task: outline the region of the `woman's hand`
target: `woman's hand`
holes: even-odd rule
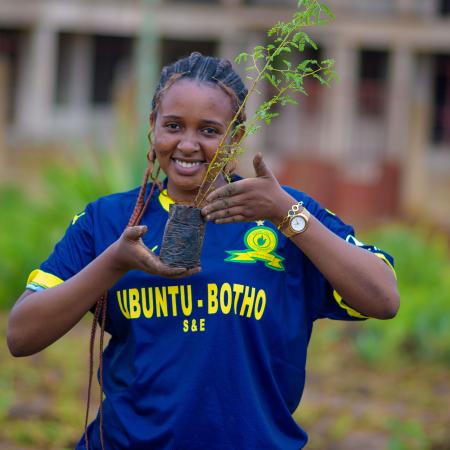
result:
[[[153,275],[157,275],[168,278],[178,278],[188,276],[196,273],[200,271],[199,267],[191,269],[170,267],[164,264],[159,257],[144,244],[142,237],[147,231],[147,226],[141,225],[139,226],[127,227],[120,237],[111,247],[115,265],[118,269],[124,272],[134,269],[145,271]]]
[[[254,158],[253,163],[255,171],[256,177],[240,180],[219,188],[215,190],[207,196],[206,200],[207,204],[202,210],[202,214],[208,220],[217,223],[227,223],[243,221],[269,220],[277,225],[286,214],[289,208],[295,201],[282,188],[273,174],[264,162],[260,152]]]

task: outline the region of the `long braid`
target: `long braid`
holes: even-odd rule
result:
[[[102,450],[104,449],[103,428],[103,394],[104,390],[103,385],[103,353],[104,337],[106,317],[107,305],[107,295],[106,293],[101,304],[102,315],[101,322],[100,342],[99,355],[99,365],[100,387],[100,395],[99,418],[99,429],[101,445]]]
[[[100,328],[99,359],[100,397],[99,412],[99,430],[101,446],[102,450],[104,450],[103,425],[103,396],[104,392],[103,383],[103,355],[104,337],[107,307],[107,292],[97,301],[91,329],[89,353],[89,370],[88,393],[87,404],[85,418],[85,438],[86,450],[89,450],[89,443],[87,429],[91,395],[94,359],[94,347],[97,325],[101,313]],[[145,171],[144,176],[136,201],[133,211],[127,226],[134,226],[139,224],[152,197],[155,189],[159,185],[158,178],[160,171],[159,165],[155,175],[153,175],[154,152],[151,150],[153,155],[152,160],[148,159],[149,163]],[[149,177],[152,179],[152,185],[147,199],[145,200]],[[149,134],[149,141],[151,147],[151,140]]]
[[[86,449],[89,450],[89,445],[87,429],[89,412],[92,386],[93,369],[94,361],[94,346],[97,326],[97,322],[99,317],[101,306],[101,298],[96,304],[94,315],[91,328],[90,342],[89,353],[89,378],[88,385],[87,404],[85,418],[85,437]]]
[[[143,208],[145,196],[147,189],[148,180],[151,172],[148,166],[145,171],[143,181],[141,185],[135,205],[132,214],[129,219],[128,226],[134,226],[137,224],[137,220]]]
[[[152,101],[152,114],[156,115],[161,97],[178,79],[186,78],[217,85],[221,88],[231,97],[233,113],[237,111],[244,100],[248,92],[240,77],[233,69],[231,63],[227,60],[202,55],[194,51],[189,57],[183,58],[168,66],[164,67]],[[89,450],[87,427],[92,384],[94,347],[97,323],[101,313],[99,361],[100,395],[99,418],[99,429],[101,446],[104,450],[103,427],[103,349],[107,307],[107,291],[98,301],[95,309],[91,331],[90,344],[89,372],[88,395],[85,423],[85,438],[86,450]],[[160,170],[159,165],[155,174],[153,172],[156,161],[156,155],[152,148],[151,137],[149,132],[150,151],[153,159],[147,158],[149,163],[145,171],[135,205],[127,226],[135,226],[139,224],[147,208],[156,188],[161,186],[158,180]],[[243,111],[238,119],[236,125],[245,121],[245,112]],[[146,199],[149,178],[153,181]]]

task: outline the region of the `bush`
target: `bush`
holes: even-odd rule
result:
[[[424,230],[408,228],[404,226],[391,226],[374,232],[367,240],[386,250],[394,256],[401,301],[400,309],[394,321],[384,321],[370,320],[360,327],[355,340],[357,348],[365,358],[372,361],[389,360],[427,360],[440,361],[450,365],[450,262],[448,241],[444,235],[436,234],[427,236]]]
[[[47,257],[56,243],[61,237],[75,214],[83,210],[86,204],[105,194],[131,189],[139,184],[146,165],[145,153],[132,146],[124,146],[109,152],[91,152],[79,150],[69,163],[52,163],[41,172],[39,186],[36,185],[32,196],[19,186],[0,186],[0,215],[2,219],[2,230],[0,237],[0,309],[9,309],[24,289],[27,276],[33,270]]]

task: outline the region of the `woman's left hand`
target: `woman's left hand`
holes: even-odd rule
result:
[[[217,189],[210,193],[206,199],[206,204],[202,209],[203,216],[209,221],[213,221],[219,224],[244,221],[269,220],[276,224],[287,214],[286,204],[292,204],[289,194],[284,191],[271,171],[266,165],[261,154],[262,153],[258,153],[253,160],[256,177],[244,179],[228,184]]]

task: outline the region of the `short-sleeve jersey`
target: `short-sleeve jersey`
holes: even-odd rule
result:
[[[103,432],[106,449],[162,450],[297,450],[307,443],[307,435],[291,416],[301,399],[304,386],[306,352],[314,321],[323,317],[346,320],[359,320],[365,317],[350,308],[297,246],[268,221],[225,224],[207,223],[201,260],[202,272],[189,277],[173,280],[134,270],[127,273],[109,290],[106,329],[112,336],[103,356],[104,372]],[[90,204],[72,220],[65,235],[45,262],[30,275],[27,287],[35,290],[52,287],[68,279],[81,270],[121,235],[133,210],[138,190],[103,197]],[[355,238],[353,229],[304,193],[285,187],[286,191],[300,202],[330,230],[347,241],[374,253],[392,265],[392,257],[375,247],[364,245]],[[148,247],[158,254],[171,201],[166,190],[157,190],[141,222],[149,227],[143,240]],[[100,449],[99,416],[88,427],[90,450]],[[83,436],[76,449],[86,449]]]

